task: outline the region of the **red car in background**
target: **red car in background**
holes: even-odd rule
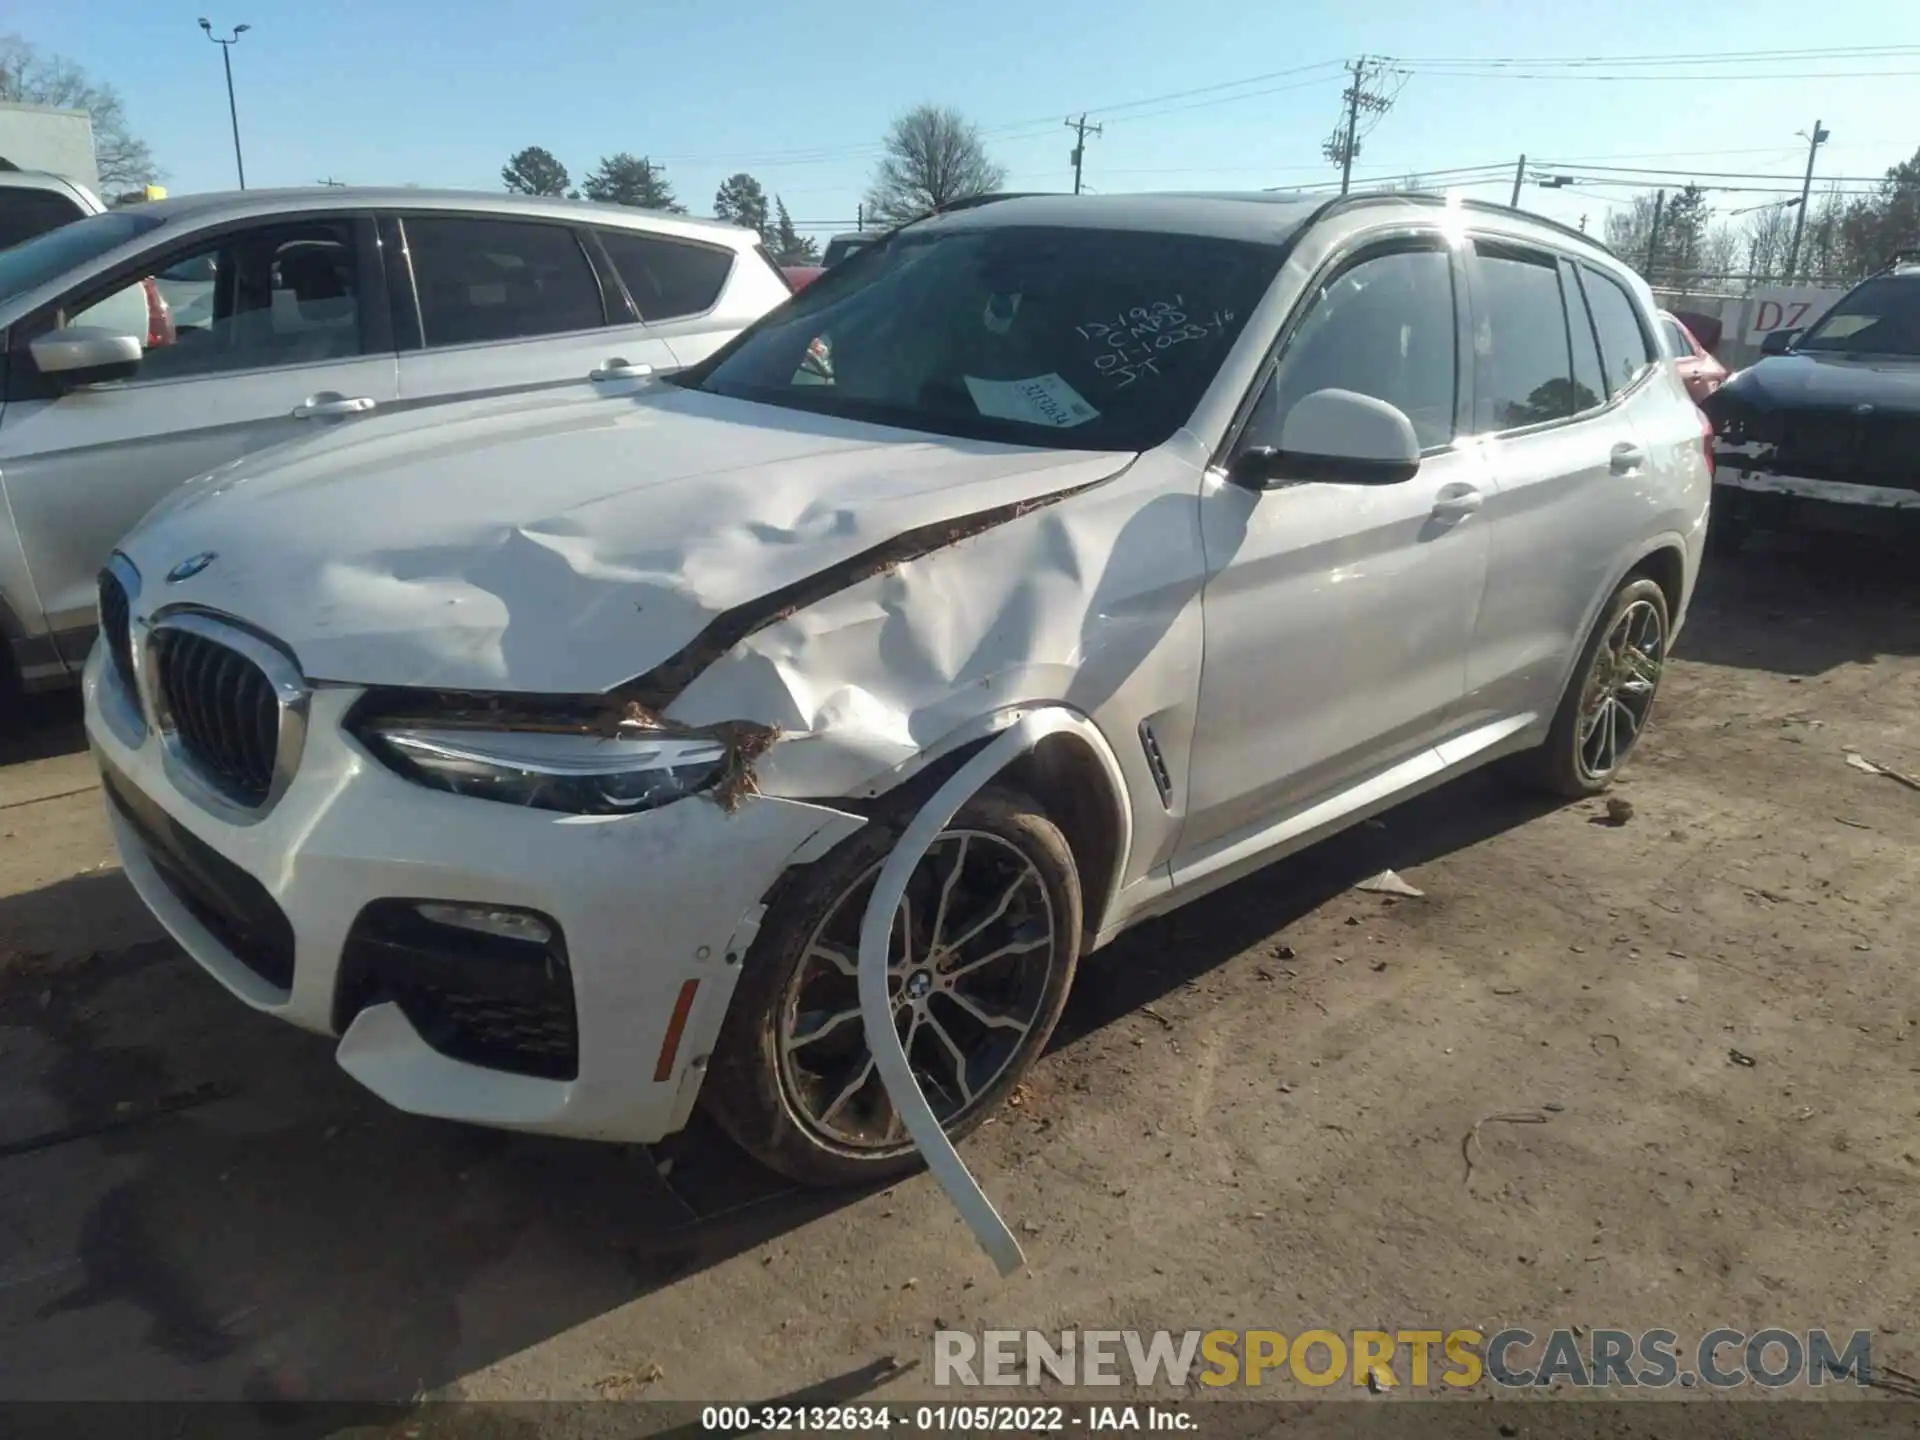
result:
[[[1677,316],[1662,310],[1657,317],[1666,337],[1666,343],[1689,393],[1696,404],[1700,404],[1727,380],[1729,372]]]
[[[825,266],[811,265],[790,265],[780,267],[793,291],[797,293],[824,273]]]

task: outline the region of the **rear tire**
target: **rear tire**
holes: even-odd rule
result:
[[[1586,641],[1543,745],[1521,758],[1520,772],[1530,784],[1566,798],[1586,798],[1608,788],[1634,749],[1649,723],[1666,657],[1669,617],[1665,594],[1652,579],[1632,577],[1615,592]]]
[[[889,974],[898,1028],[926,1097],[956,1141],[982,1124],[1031,1067],[1053,1031],[1072,981],[1081,941],[1081,892],[1073,856],[1062,833],[1029,797],[994,785],[966,802],[916,867],[894,926]],[[906,823],[874,821],[777,896],[746,959],[701,1092],[701,1104],[737,1144],[768,1167],[805,1184],[828,1186],[879,1182],[920,1168],[923,1159],[895,1115],[867,1048],[855,977],[859,927],[874,881]]]

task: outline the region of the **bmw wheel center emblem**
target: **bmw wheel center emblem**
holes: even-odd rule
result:
[[[165,577],[167,583],[179,583],[198,575],[211,565],[217,559],[217,552],[208,551],[199,553],[181,561],[168,571]]]

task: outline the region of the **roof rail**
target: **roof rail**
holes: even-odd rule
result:
[[[1422,192],[1381,191],[1359,193],[1337,198],[1319,213],[1325,215],[1369,204],[1405,202],[1461,208],[1479,212],[1513,217],[1554,230],[1589,245],[1605,254],[1619,258],[1606,244],[1593,235],[1550,218],[1499,203],[1468,198],[1456,198]]]

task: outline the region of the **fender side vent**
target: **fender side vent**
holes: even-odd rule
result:
[[[1148,720],[1144,719],[1139,724],[1138,731],[1149,770],[1164,808],[1171,810],[1172,790],[1171,779],[1160,747]]]

